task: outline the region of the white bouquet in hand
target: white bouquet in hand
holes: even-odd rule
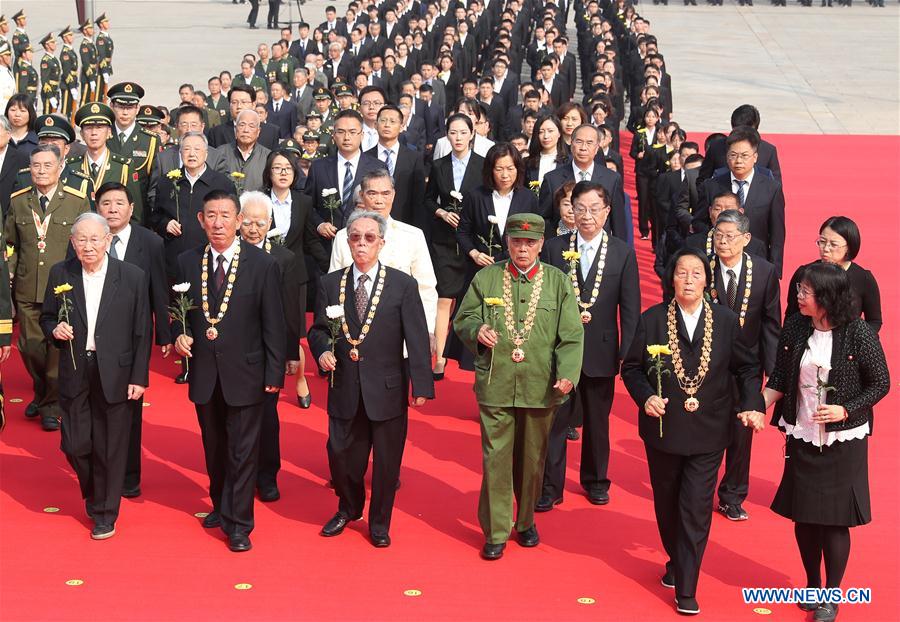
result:
[[[831,371],[830,360],[816,360],[814,359],[810,362],[817,368],[816,375],[816,384],[812,385],[802,385],[802,388],[815,388],[817,397],[817,406],[821,406],[829,391],[833,391],[836,387],[827,385],[827,374]],[[824,436],[825,422],[819,425],[819,432],[820,452],[822,452],[822,447],[824,444]],[[825,376],[822,375],[824,370]]]
[[[324,200],[323,207],[329,211],[331,224],[334,224],[334,212],[342,207],[337,188],[327,188],[322,190],[321,196]]]
[[[336,342],[341,333],[345,314],[343,305],[331,305],[326,307],[325,312],[328,322],[329,329],[332,335],[331,346],[331,351],[334,356],[335,352]],[[330,386],[333,387],[334,371],[331,371]]]
[[[172,286],[172,290],[177,294],[173,302],[169,307],[170,317],[181,324],[182,328],[182,334],[186,335],[187,321],[187,313],[191,310],[197,308],[194,304],[192,299],[186,295],[190,288],[190,282],[183,282]],[[186,356],[184,360],[185,372],[189,369],[189,360]]]
[[[498,225],[498,218],[494,215],[488,215],[488,222],[493,226],[491,226],[487,240],[483,237],[479,235],[478,238],[487,248],[487,255],[494,256],[494,249],[501,250],[501,246],[498,244],[493,242],[493,237],[495,226]]]

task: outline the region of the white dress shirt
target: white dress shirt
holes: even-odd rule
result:
[[[494,142],[476,133],[472,151],[482,157],[486,157],[487,153],[494,144]],[[446,156],[452,152],[452,148],[447,137],[443,135],[435,144],[433,156],[433,160]]]
[[[136,124],[133,122],[129,127],[122,129],[118,128],[118,126],[114,126],[114,135],[117,139],[120,134],[125,134],[124,140],[120,142],[127,142],[130,137],[135,130]]]
[[[554,152],[551,154],[540,154],[538,177],[537,182],[542,183],[545,175],[554,170],[557,166],[556,158],[558,154]]]
[[[500,195],[496,190],[492,194],[492,201],[496,218],[497,218],[497,226],[501,235],[503,234],[511,206],[513,192],[511,191],[505,196]]]
[[[425,312],[429,332],[433,334],[436,320],[437,304],[436,278],[427,242],[421,229],[388,217],[384,246],[379,255],[379,260],[387,266],[401,271],[414,277],[418,283],[418,288]],[[354,263],[347,240],[347,229],[338,230],[333,243],[330,262],[329,272],[345,268]]]
[[[273,190],[270,195],[273,205],[273,214],[274,226],[280,236],[286,236],[290,228],[292,212],[292,196],[290,192],[287,193],[286,199],[283,201],[279,200]]]
[[[361,156],[361,151],[357,151],[357,153],[348,161],[339,151],[337,154],[337,188],[341,198],[342,202],[347,198],[343,196],[343,182],[346,172],[346,162],[351,162],[351,175],[355,181],[356,177],[356,174]]]
[[[235,239],[231,246],[220,253],[210,246],[212,257],[212,261],[209,267],[209,277],[211,281],[214,281],[214,273],[217,268],[218,257],[221,255],[225,258],[223,265],[223,269],[227,274],[230,268],[230,264],[240,243],[238,238]]]
[[[204,165],[200,172],[196,176],[192,176],[185,168],[185,177],[189,183],[192,189],[201,176],[205,173],[207,168],[205,164]]]
[[[85,346],[86,351],[96,351],[95,332],[101,296],[107,272],[108,264],[108,258],[104,255],[100,268],[92,274],[88,274],[82,267],[83,281],[83,285],[85,297],[85,307],[87,318],[87,332]]]
[[[380,269],[380,262],[376,262],[374,266],[365,273],[368,277],[364,284],[364,287],[367,293],[367,298],[371,299],[372,291]],[[352,272],[353,283],[352,285],[354,293],[358,285],[359,279],[363,275],[354,262]]]
[[[593,264],[596,253],[600,247],[602,234],[599,234],[589,241],[585,240],[579,231],[576,237],[577,251],[582,254],[580,264],[581,266],[582,278],[586,279],[590,268]]]
[[[594,170],[594,162],[592,161],[590,165],[586,171],[582,171],[573,160],[572,165],[574,176],[574,181],[577,183],[582,181],[582,172],[586,173],[585,181],[589,181],[592,179]]]
[[[693,340],[695,331],[697,327],[700,318],[703,311],[703,304],[699,304],[693,313],[688,313],[679,303],[678,307],[685,325],[690,340]]]
[[[378,133],[376,128],[371,128],[364,123],[363,126],[363,138],[361,147],[362,151],[367,151],[378,144],[379,138]]]
[[[755,173],[755,169],[751,169],[750,173],[744,181],[744,195],[745,201],[751,185]],[[738,186],[737,179],[732,172],[730,174],[731,180],[732,192],[737,195],[738,193]]]
[[[112,234],[113,237],[118,237],[118,242],[116,242],[115,247],[116,255],[119,260],[124,260],[125,255],[132,230],[130,223],[129,222],[122,230],[115,234]]]
[[[739,256],[737,264],[733,267],[727,267],[721,259],[721,257],[718,261],[723,280],[723,284],[725,288],[725,292],[727,292],[730,279],[727,274],[729,270],[734,272],[736,281],[736,287],[740,281],[743,264],[743,252]],[[720,292],[719,299],[722,300],[722,296]],[[727,301],[727,294],[724,300]]]
[[[385,150],[391,151],[391,157],[392,167],[395,171],[399,153],[399,141],[396,141],[393,146],[389,147],[384,145],[379,142],[377,144],[377,156],[380,161],[386,162]]]
[[[452,171],[454,190],[459,192],[464,179],[465,173],[473,151],[469,149],[463,159],[459,159],[455,154],[451,153],[451,159]]]

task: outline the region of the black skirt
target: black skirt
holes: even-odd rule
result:
[[[783,476],[771,506],[773,511],[796,522],[835,526],[854,527],[871,522],[871,513],[868,474],[868,438],[834,442],[820,451],[817,446],[788,435],[786,451],[789,457],[785,459]]]
[[[451,299],[460,298],[464,295],[469,281],[468,277],[470,258],[462,254],[454,240],[443,240],[433,239],[431,246],[431,255],[437,283],[436,287],[439,298]]]

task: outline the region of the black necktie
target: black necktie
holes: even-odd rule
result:
[[[729,278],[729,282],[727,286],[727,295],[729,307],[734,311],[735,307],[737,290],[737,279],[733,270],[730,269],[725,272]]]
[[[114,235],[110,247],[109,252],[109,256],[116,259],[119,259],[118,254],[116,249],[116,245],[120,242],[120,238],[118,235]]]
[[[224,256],[220,254],[217,258],[217,267],[214,274],[214,281],[217,292],[221,292],[225,279],[225,275],[224,264],[225,260]]]
[[[39,198],[39,202],[42,212],[46,212],[47,207],[49,202],[49,199],[45,196],[40,196]]]

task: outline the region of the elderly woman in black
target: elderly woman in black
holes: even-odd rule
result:
[[[821,565],[824,557],[827,588],[839,588],[849,558],[850,544],[849,528],[870,522],[867,443],[873,424],[873,406],[889,392],[889,373],[877,333],[859,316],[847,271],[832,263],[820,262],[805,267],[798,278],[796,296],[799,312],[786,318],[779,341],[775,369],[763,393],[767,407],[777,402],[772,420],[787,436],[783,476],[771,507],[777,513],[795,522],[795,536],[806,573],[808,587],[821,588]],[[816,621],[834,620],[837,615],[836,603],[808,603],[799,605],[806,610],[815,610]]]
[[[880,294],[877,282],[871,272],[853,262],[860,251],[861,239],[859,228],[853,220],[844,216],[834,216],[827,219],[820,228],[816,242],[821,262],[838,265],[846,271],[851,289],[858,299],[860,312],[865,320],[876,333],[880,331],[882,320]],[[799,268],[792,276],[788,292],[795,292],[801,276],[810,264]],[[799,308],[797,299],[791,295],[788,301],[785,318],[798,312]]]
[[[743,423],[759,431],[764,423],[759,364],[743,338],[737,315],[723,305],[710,304],[703,296],[712,279],[709,262],[701,251],[685,247],[672,256],[663,281],[667,301],[645,310],[622,368],[623,383],[638,406],[639,432],[645,446],[658,528],[668,560],[661,583],[675,590],[676,610],[683,614],[699,614],[696,592],[701,562],[709,535],[717,473],[732,433],[732,416],[736,410]],[[666,347],[658,356],[663,372],[658,377],[653,352]],[[738,408],[731,408],[737,386]]]

